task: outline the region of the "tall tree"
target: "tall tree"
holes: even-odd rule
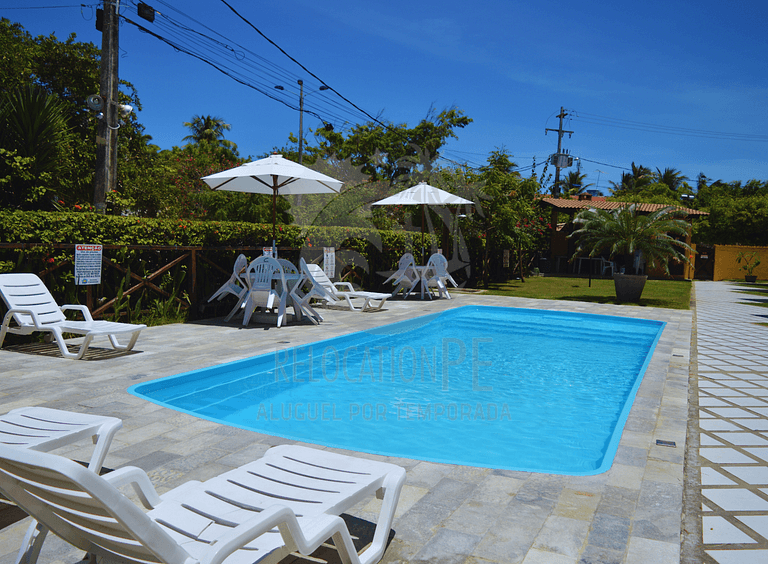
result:
[[[185,122],[184,126],[191,130],[191,134],[183,138],[183,140],[198,144],[203,143],[208,143],[214,146],[221,146],[233,150],[236,154],[236,145],[231,141],[224,139],[224,132],[231,130],[231,125],[226,123],[222,118],[209,115],[200,116],[196,115],[191,122]]]
[[[591,183],[584,183],[587,175],[576,171],[569,171],[565,178],[560,181],[561,185],[561,191],[564,196],[574,196],[582,193],[589,187],[594,185]]]
[[[352,166],[357,167],[372,181],[385,180],[391,187],[404,182],[413,182],[421,174],[427,176],[439,154],[440,150],[450,138],[458,138],[454,130],[463,128],[473,121],[457,108],[452,108],[436,114],[431,108],[426,118],[413,128],[409,128],[406,124],[382,124],[382,122],[371,122],[353,127],[348,134],[321,129],[315,133],[320,146],[308,148],[307,152],[324,159],[344,161],[348,159]]]
[[[687,186],[686,182],[688,178],[675,168],[671,168],[667,167],[662,172],[658,167],[655,176],[657,182],[667,185],[669,189],[675,192],[680,192]]]
[[[609,190],[613,196],[618,197],[635,194],[641,191],[646,186],[653,182],[653,178],[652,171],[648,168],[641,165],[636,165],[633,161],[631,164],[631,172],[622,173],[621,179],[619,183],[611,182],[612,186]]]

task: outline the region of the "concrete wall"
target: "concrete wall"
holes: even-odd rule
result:
[[[736,258],[739,252],[749,253],[755,251],[760,256],[761,264],[753,270],[753,275],[756,275],[758,279],[768,279],[768,247],[733,246],[727,245],[715,245],[715,261],[713,278],[715,281],[727,279],[738,279],[743,280],[746,272],[738,268],[744,265],[744,260],[741,264],[737,263]]]

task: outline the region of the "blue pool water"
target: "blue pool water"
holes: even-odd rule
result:
[[[464,465],[576,475],[598,474],[610,468],[633,399],[664,326],[663,322],[563,312],[480,306],[468,306],[308,345],[135,385],[128,392],[153,402],[217,422],[286,438],[363,452]]]

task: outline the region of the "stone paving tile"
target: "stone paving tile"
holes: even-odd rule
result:
[[[245,328],[219,320],[149,328],[142,333],[134,355],[114,355],[98,341],[84,361],[77,362],[14,347],[0,349],[0,410],[32,404],[111,415],[125,421],[104,464],[110,468],[133,464],[145,468],[161,493],[191,479],[204,480],[262,455],[269,447],[293,441],[208,422],[152,404],[126,393],[127,388],[136,383],[279,350],[469,304],[557,310],[664,320],[667,324],[638,391],[613,464],[607,472],[593,476],[567,476],[460,466],[357,453],[352,454],[402,465],[408,474],[394,525],[395,535],[384,557],[384,563],[424,562],[557,564],[635,562],[662,564],[679,560],[681,531],[681,476],[686,442],[685,404],[693,312],[636,307],[456,294],[455,299],[428,302],[391,300],[382,312],[363,314],[324,309],[325,322],[319,326],[290,324],[280,329],[253,324]],[[11,563],[26,525],[22,522],[0,531],[0,564]],[[47,541],[40,562],[74,564],[83,554],[68,549],[61,541]],[[734,381],[711,380],[726,389],[754,399],[764,386],[730,372],[726,375]],[[381,502],[363,501],[350,510],[348,519],[375,520]],[[744,451],[761,445],[728,443],[758,465],[759,453]],[[732,481],[744,480],[746,466],[731,462],[723,465],[741,474],[728,473]],[[84,457],[89,451],[86,442],[58,452]],[[762,530],[763,524],[742,514],[741,528]],[[662,449],[655,446],[656,439],[675,440],[676,449]],[[754,410],[760,407],[729,402],[737,409]],[[744,424],[736,424],[736,429],[746,433]],[[723,417],[711,414],[713,422]]]
[[[757,287],[725,282],[697,282],[695,288],[696,310],[696,347],[698,376],[695,389],[698,420],[692,422],[691,430],[700,445],[698,452],[699,470],[693,472],[700,532],[700,548],[688,554],[686,562],[701,562],[722,564],[768,562],[768,490],[768,451],[767,445],[768,413],[766,402],[768,395],[768,329],[756,324],[765,322],[765,309],[748,303],[744,292]]]

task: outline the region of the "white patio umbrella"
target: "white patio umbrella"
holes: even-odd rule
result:
[[[280,155],[275,154],[225,171],[203,177],[202,180],[214,190],[224,190],[250,193],[271,194],[273,203],[273,226],[272,235],[274,252],[276,237],[275,231],[276,223],[276,200],[279,195],[330,193],[340,193],[342,182],[284,158]]]
[[[424,182],[422,182],[414,186],[391,196],[373,203],[372,205],[422,205],[422,247],[423,245],[423,240],[425,221],[425,206],[459,205],[462,204],[474,204],[474,202],[460,197],[430,185]]]

